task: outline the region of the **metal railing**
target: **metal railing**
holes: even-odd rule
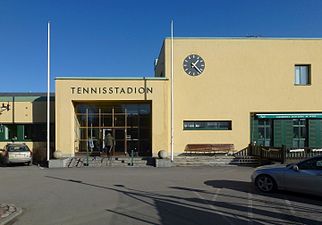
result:
[[[291,161],[300,160],[315,156],[322,155],[322,149],[306,148],[295,149],[293,148],[288,148],[284,145],[281,146],[283,147],[266,147],[258,145],[253,144],[249,144],[247,148],[242,154],[247,153],[247,155],[251,156],[255,156],[259,157],[260,160],[267,160],[274,161],[282,163],[286,163]]]

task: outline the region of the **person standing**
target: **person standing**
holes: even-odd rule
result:
[[[113,136],[112,137],[111,133],[108,133],[105,137],[104,141],[106,153],[110,156],[111,154],[111,152],[115,144],[115,140]]]

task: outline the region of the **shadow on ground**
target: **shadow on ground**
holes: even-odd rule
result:
[[[221,200],[214,200],[212,197],[208,198],[204,198],[200,195],[208,195],[212,196],[217,193],[207,190],[196,189],[185,187],[169,187],[172,192],[165,192],[170,194],[164,194],[160,193],[134,189],[125,186],[121,184],[116,184],[110,187],[83,182],[84,181],[51,176],[46,176],[47,178],[59,180],[65,182],[72,182],[77,184],[105,190],[114,191],[125,197],[131,199],[132,204],[137,204],[141,206],[148,207],[157,211],[158,220],[153,220],[148,210],[137,211],[124,208],[105,209],[105,211],[114,215],[114,223],[117,224],[118,218],[125,218],[134,222],[133,224],[203,224],[247,224],[251,223],[256,225],[265,223],[272,224],[285,224],[276,218],[281,218],[289,224],[319,224],[319,222],[313,219],[300,217],[292,215],[282,210],[277,212],[270,209],[281,207],[273,201],[267,200],[262,200],[256,197],[252,197],[253,204],[260,204],[265,203],[266,208],[250,208],[247,203],[250,198],[237,195],[217,194],[221,197],[234,200],[227,201]],[[215,188],[227,188],[242,192],[255,193],[248,182],[220,181],[212,180],[204,183]],[[250,211],[262,218],[256,219],[250,216]],[[295,210],[309,211],[309,208],[303,207]]]
[[[251,182],[242,181],[228,180],[209,180],[204,182],[205,184],[210,186],[214,188],[225,188],[248,193],[265,196],[272,198],[280,199],[282,198],[286,198],[289,200],[296,202],[308,204],[313,204],[322,207],[322,197],[318,196],[299,193],[292,192],[288,191],[283,191],[279,190],[274,193],[265,193],[259,192]],[[321,208],[321,212],[322,214],[322,210]]]

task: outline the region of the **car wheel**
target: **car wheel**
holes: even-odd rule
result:
[[[26,165],[29,166],[30,166],[31,162],[27,162]]]
[[[276,183],[274,179],[270,176],[266,175],[261,175],[256,178],[255,183],[256,187],[261,191],[267,193],[275,191],[276,187]]]

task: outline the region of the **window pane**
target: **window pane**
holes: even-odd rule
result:
[[[295,68],[295,78],[294,83],[298,85],[306,85],[310,84],[310,65],[296,65]]]
[[[88,126],[91,127],[98,127],[99,125],[99,114],[89,114],[88,117]]]
[[[300,68],[301,72],[300,70],[301,76],[307,76],[308,74],[308,66],[301,66]]]
[[[112,126],[112,115],[110,114],[105,114],[101,115],[102,121],[102,125],[100,125],[104,127],[108,127]]]
[[[231,121],[185,121],[184,120],[183,125],[184,130],[231,130]]]
[[[303,170],[307,170],[316,169],[316,163],[318,159],[310,159],[312,160],[303,161],[305,162],[301,163],[298,165],[299,169]]]
[[[86,127],[86,114],[78,114],[77,117],[79,124],[81,127]]]
[[[308,79],[307,74],[303,74],[302,72],[300,79],[300,84],[304,84],[302,85],[307,84],[308,84]]]
[[[299,66],[295,66],[295,84],[300,84],[300,67]]]

